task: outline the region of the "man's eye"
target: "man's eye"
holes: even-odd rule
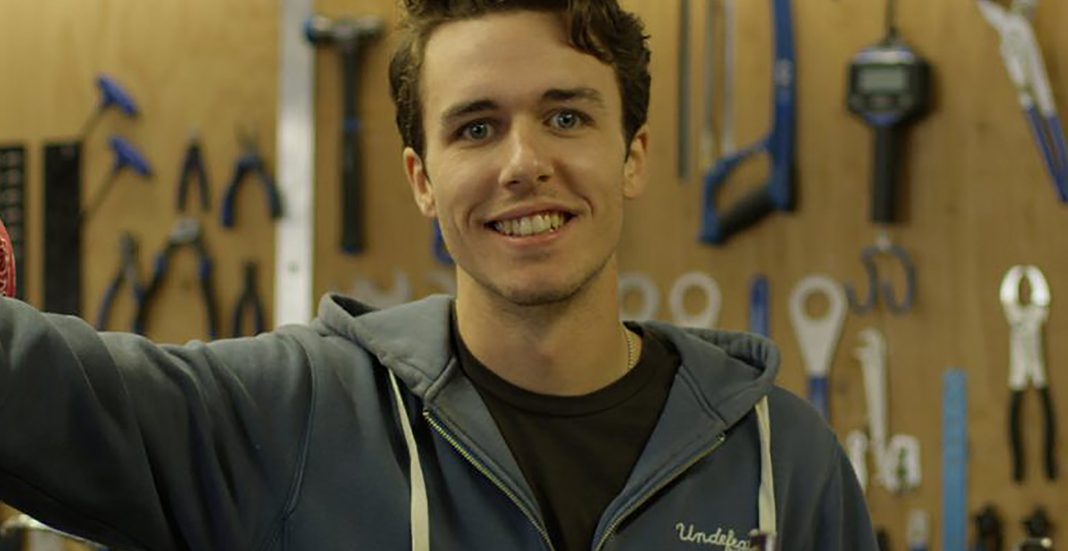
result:
[[[558,129],[567,130],[575,128],[585,122],[584,118],[578,113],[573,111],[565,110],[553,114],[550,120],[552,125]]]
[[[464,139],[474,141],[480,141],[489,137],[491,133],[491,128],[487,121],[477,121],[468,124],[461,128],[459,135]]]

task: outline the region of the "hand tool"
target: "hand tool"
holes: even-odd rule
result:
[[[256,280],[257,264],[252,261],[245,261],[243,269],[243,288],[233,309],[231,324],[232,330],[231,336],[235,338],[244,335],[245,319],[247,315],[251,315],[252,327],[252,336],[265,332],[265,321],[263,305],[256,288]]]
[[[435,219],[432,223],[433,236],[432,245],[432,252],[433,256],[438,263],[445,266],[453,266],[454,262],[446,247],[442,233],[438,221]]]
[[[967,528],[966,491],[967,469],[967,407],[966,374],[962,369],[952,368],[943,373],[942,398],[942,550],[965,550]]]
[[[793,210],[794,197],[793,186],[795,128],[795,75],[796,69],[790,0],[772,0],[775,41],[775,57],[773,67],[773,127],[765,138],[750,146],[722,156],[704,176],[703,214],[700,241],[714,245],[720,245],[733,235],[751,226],[776,210],[785,211]],[[716,195],[736,167],[744,161],[766,151],[771,160],[771,173],[764,186],[751,192],[723,214],[716,211]]]
[[[142,297],[142,301],[134,319],[134,332],[145,335],[148,312],[158,292],[168,268],[170,256],[178,249],[184,247],[192,248],[199,258],[198,277],[202,298],[205,304],[209,338],[213,340],[218,337],[217,324],[217,309],[212,274],[213,264],[204,244],[200,222],[196,219],[184,218],[178,220],[172,229],[163,248],[156,256],[152,275]]]
[[[846,300],[840,285],[826,275],[810,275],[801,280],[794,288],[790,297],[790,314],[804,363],[804,367],[808,380],[808,400],[829,422],[828,379],[846,313]],[[828,300],[828,308],[826,315],[820,319],[813,319],[807,314],[806,304],[809,297],[821,292]]]
[[[96,84],[100,92],[100,101],[96,109],[83,124],[77,135],[79,140],[84,141],[105,112],[113,106],[129,118],[133,118],[139,116],[139,111],[135,102],[129,94],[112,78],[101,73],[96,80]]]
[[[118,177],[125,169],[129,169],[144,179],[149,178],[152,174],[152,169],[146,159],[134,145],[117,135],[109,137],[109,145],[114,155],[112,167],[103,184],[99,186],[98,191],[85,209],[79,214],[79,224],[85,224],[95,213],[109,194]]]
[[[914,436],[899,434],[888,438],[887,419],[886,362],[887,356],[885,338],[876,328],[866,328],[858,334],[864,344],[854,350],[854,356],[860,362],[865,390],[869,443],[876,468],[875,481],[891,492],[900,492],[918,487],[921,479],[919,442]]]
[[[847,435],[844,444],[850,461],[862,492],[866,492],[869,479],[866,458],[868,450],[868,438],[863,431],[857,430],[852,430]]]
[[[1009,76],[1017,90],[1018,101],[1024,113],[1060,202],[1068,202],[1068,148],[1051,89],[1046,68],[1031,22],[1038,0],[1014,0],[1009,10],[990,0],[977,0],[980,12],[987,21],[1000,34],[1000,52]]]
[[[186,205],[186,199],[190,181],[195,180],[197,184],[200,201],[200,206],[203,211],[210,211],[210,187],[206,168],[203,160],[199,138],[194,134],[189,141],[182,164],[177,186],[177,210],[184,213]]]
[[[1053,549],[1053,542],[1050,536],[1052,535],[1052,524],[1043,507],[1038,507],[1029,517],[1025,518],[1022,522],[1028,537],[1016,547],[1020,551],[1041,551]]]
[[[25,279],[26,253],[26,234],[25,230],[27,226],[25,202],[26,198],[26,148],[22,146],[7,146],[0,149],[0,216],[7,225],[7,231],[1,238],[6,239],[7,263],[0,254],[0,294],[9,293],[15,298],[24,299],[24,288],[16,285],[13,268],[16,264],[23,267],[23,279]],[[7,266],[7,271],[2,267]]]
[[[20,513],[5,520],[0,527],[0,535],[5,537],[11,534],[19,532],[34,532],[51,534],[70,541],[77,542],[88,547],[91,551],[107,551],[107,548],[99,544],[93,542],[48,526],[25,514]]]
[[[881,295],[882,299],[889,311],[894,314],[901,315],[911,310],[913,304],[916,284],[915,267],[907,252],[902,248],[891,243],[888,233],[879,230],[876,235],[875,244],[865,247],[860,255],[867,277],[867,294],[862,301],[851,284],[845,284],[846,293],[852,310],[860,316],[872,311],[877,301],[877,290]],[[905,285],[902,299],[898,299],[891,283],[880,278],[876,259],[880,256],[889,256],[896,259],[901,266],[905,277]]]
[[[925,511],[918,509],[914,509],[909,512],[907,523],[907,532],[906,536],[908,551],[926,551],[928,547],[929,532],[927,515]]]
[[[1042,349],[1042,328],[1049,315],[1051,295],[1045,278],[1038,267],[1017,265],[1009,269],[1002,280],[999,295],[1007,320],[1011,328],[1009,385],[1011,393],[1010,406],[1010,437],[1013,465],[1013,479],[1017,482],[1024,480],[1021,407],[1023,394],[1029,385],[1033,385],[1040,397],[1045,419],[1044,467],[1047,479],[1054,480],[1057,476],[1057,467],[1054,454],[1056,430],[1052,402],[1046,378],[1044,357]],[[1030,287],[1030,304],[1023,304],[1020,295],[1020,284],[1025,277]]]
[[[886,34],[880,42],[864,49],[853,58],[849,68],[848,91],[848,108],[874,129],[875,136],[872,189],[871,219],[879,225],[896,222],[897,184],[899,177],[902,127],[926,113],[930,102],[930,65],[899,37],[894,20],[894,0],[887,0]]]
[[[770,336],[769,327],[769,284],[767,278],[762,275],[757,275],[751,280],[750,289],[749,331],[766,337]]]
[[[360,300],[377,308],[382,309],[403,304],[411,300],[412,296],[411,284],[407,275],[399,270],[394,272],[393,285],[389,292],[367,278],[357,278],[353,283],[352,295]]]
[[[977,542],[972,551],[1003,551],[1003,543],[1002,522],[996,508],[991,504],[986,504],[978,514],[973,517]]]
[[[221,208],[221,225],[226,228],[232,228],[235,224],[235,204],[237,191],[241,183],[251,176],[258,180],[264,190],[266,196],[269,214],[272,219],[276,219],[282,216],[283,210],[281,197],[273,178],[267,169],[265,161],[259,152],[254,132],[239,129],[237,135],[243,151],[235,163],[233,175],[224,192],[223,200]]]
[[[703,103],[702,124],[700,140],[700,157],[699,162],[701,166],[711,166],[714,161],[714,151],[716,146],[715,129],[715,104],[716,68],[714,60],[716,47],[716,37],[715,33],[716,21],[716,10],[714,1],[710,0],[705,3],[705,22],[703,48],[703,91],[702,95]],[[727,36],[724,33],[724,49],[728,49]],[[729,22],[724,16],[724,23],[725,29]],[[730,4],[733,0],[723,0],[725,4]],[[725,78],[728,65],[724,64]],[[724,108],[721,116],[726,116]],[[720,152],[725,154],[730,152],[724,150]],[[725,13],[728,7],[724,5]]]
[[[690,0],[679,0],[677,67],[677,173],[680,183],[685,183],[690,177],[690,120],[691,116],[690,101],[690,90],[691,86],[690,73]]]
[[[331,19],[317,14],[306,21],[305,29],[307,40],[317,46],[335,45],[339,49],[343,78],[342,99],[343,117],[340,158],[342,222],[341,249],[348,254],[358,254],[364,249],[365,239],[361,220],[363,207],[360,189],[361,158],[357,140],[360,124],[356,107],[358,70],[361,48],[365,43],[377,39],[382,33],[384,24],[381,18],[371,16]]]
[[[660,309],[659,293],[655,284],[649,274],[638,272],[626,272],[619,275],[617,289],[620,311],[620,319],[625,320],[647,321],[655,319]],[[625,298],[629,293],[636,293],[641,296],[640,307],[634,310],[627,310]]]
[[[114,275],[106,288],[96,317],[95,328],[99,331],[105,330],[113,302],[123,282],[128,285],[133,296],[135,306],[138,307],[142,301],[144,292],[137,261],[138,244],[133,235],[128,232],[124,232],[120,236],[119,244],[120,256],[120,263]]]
[[[82,240],[81,207],[83,194],[81,142],[74,141],[44,143],[44,186],[42,215],[44,231],[42,278],[44,285],[43,311],[72,315],[81,315],[82,289]]]
[[[718,285],[712,277],[705,273],[697,271],[692,271],[683,274],[674,283],[669,294],[669,306],[674,322],[680,326],[711,329],[716,327],[722,303],[722,295]],[[695,288],[701,291],[706,301],[705,309],[698,314],[692,315],[687,313],[684,303],[685,295],[690,288]]]
[[[0,296],[11,297],[15,297],[16,279],[16,265],[9,236],[2,219],[0,219]]]

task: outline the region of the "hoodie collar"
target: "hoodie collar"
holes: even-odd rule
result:
[[[345,336],[361,345],[398,376],[413,393],[426,401],[435,382],[439,381],[452,357],[449,320],[452,296],[436,295],[385,310],[376,310],[352,298],[336,294],[327,294],[320,302],[318,322],[330,332]],[[650,321],[642,324],[668,338],[679,351],[682,362],[679,375],[688,380],[694,392],[697,407],[728,427],[750,412],[755,403],[770,391],[779,367],[779,352],[771,341],[753,334],[678,327],[671,324]]]

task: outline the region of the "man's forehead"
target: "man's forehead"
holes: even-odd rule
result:
[[[600,102],[609,101],[614,82],[614,73],[610,66],[591,55],[575,48],[569,43],[559,13],[530,11],[501,13],[446,23],[434,31],[427,43],[423,58],[421,94],[426,107],[437,110],[448,109],[458,102],[520,94],[529,99],[544,99],[555,90],[586,90],[579,99],[590,99],[595,95]]]

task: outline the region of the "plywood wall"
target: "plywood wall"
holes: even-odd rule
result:
[[[1018,520],[1042,504],[1062,526],[1068,525],[1067,483],[1046,484],[1039,476],[1039,411],[1033,394],[1025,407],[1029,479],[1023,486],[1011,483],[1007,439],[1008,327],[996,296],[1000,278],[1014,264],[1036,264],[1044,271],[1054,298],[1046,333],[1046,355],[1055,402],[1068,409],[1068,379],[1056,367],[1068,361],[1068,305],[1068,261],[1059,237],[1068,227],[1068,206],[1057,202],[998,55],[997,38],[970,1],[898,1],[899,27],[905,39],[933,63],[933,111],[909,130],[904,161],[907,186],[904,221],[892,229],[893,240],[908,250],[917,264],[917,305],[907,316],[893,316],[881,307],[867,316],[849,315],[831,371],[832,425],[842,435],[864,425],[863,388],[854,350],[861,330],[872,326],[884,332],[889,348],[890,432],[917,435],[923,446],[923,485],[915,492],[896,496],[874,486],[867,495],[875,521],[889,531],[895,548],[904,548],[905,515],[915,507],[930,512],[933,543],[940,535],[940,387],[943,370],[953,365],[967,371],[970,407],[969,509],[995,501],[1006,516],[1008,542],[1022,536]],[[238,123],[256,126],[267,160],[273,160],[277,57],[277,5],[267,0],[192,1],[146,5],[125,0],[54,4],[9,0],[0,23],[0,71],[0,142],[25,142],[31,149],[30,301],[40,300],[40,146],[45,140],[71,136],[96,104],[92,76],[104,70],[125,83],[142,105],[144,116],[135,122],[108,116],[85,145],[85,190],[93,190],[108,167],[105,134],[115,131],[140,144],[158,171],[152,182],[120,181],[102,216],[86,228],[85,311],[93,314],[117,259],[117,233],[130,229],[142,238],[142,269],[146,270],[174,220],[174,183],[188,131],[200,130],[212,178],[214,211],[203,218],[217,263],[216,282],[223,313],[239,292],[241,262],[249,257],[271,266],[274,237],[259,188],[243,187],[237,231],[221,231],[216,220],[222,189],[238,149],[233,130]],[[800,393],[805,389],[801,358],[787,312],[789,290],[803,277],[816,272],[863,286],[859,253],[876,235],[868,217],[871,141],[868,129],[845,109],[845,67],[853,54],[882,37],[883,3],[851,0],[809,0],[793,2],[798,60],[797,211],[771,218],[718,249],[697,243],[701,195],[699,162],[688,182],[676,178],[677,1],[627,0],[652,35],[651,184],[645,196],[630,205],[621,256],[623,270],[648,273],[658,286],[662,305],[678,276],[697,269],[715,277],[724,297],[718,327],[743,330],[747,325],[748,285],[754,274],[766,275],[771,287],[771,333],[783,350],[780,384]],[[358,101],[362,122],[368,249],[356,258],[339,253],[337,164],[341,101],[338,62],[333,50],[316,52],[316,182],[315,295],[332,290],[351,292],[358,278],[390,291],[399,272],[408,278],[414,297],[439,291],[428,222],[417,213],[405,184],[385,72],[395,39],[388,35],[369,47],[363,61]],[[760,139],[770,126],[770,2],[737,1],[734,132],[740,146]],[[204,337],[203,313],[196,295],[194,258],[182,253],[151,321],[150,335],[162,341]],[[1068,110],[1068,9],[1057,1],[1040,4],[1035,23],[1058,104]],[[329,15],[380,15],[391,26],[398,16],[394,0],[318,0],[317,9]],[[691,2],[693,110],[699,116],[705,2]],[[727,202],[766,177],[767,164],[759,160],[736,174],[724,196]],[[272,297],[272,270],[261,269],[260,293]],[[115,305],[120,321],[133,307],[127,298]],[[1068,428],[1061,422],[1059,441],[1068,440]],[[883,265],[898,286],[902,276]],[[664,305],[658,317],[671,319]]]

